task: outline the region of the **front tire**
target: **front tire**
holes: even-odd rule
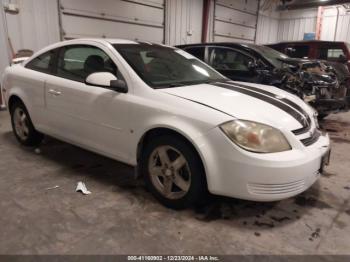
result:
[[[27,146],[36,146],[40,144],[43,138],[43,134],[42,134],[35,130],[32,122],[28,112],[26,108],[22,102],[17,101],[10,108],[12,128],[16,138],[22,145]]]
[[[141,161],[141,168],[147,188],[162,204],[170,208],[177,209],[183,209],[194,205],[204,198],[206,194],[205,172],[200,158],[197,153],[189,143],[183,139],[171,136],[163,136],[152,139],[145,147]]]

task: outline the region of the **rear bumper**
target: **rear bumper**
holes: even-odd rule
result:
[[[296,195],[308,189],[320,176],[321,164],[322,158],[328,151],[330,147],[328,135],[324,135],[319,138],[317,142],[310,146],[279,153],[263,154],[252,153],[244,150],[238,147],[229,140],[221,131],[216,129],[209,134],[207,141],[213,141],[212,144],[203,144],[201,150],[206,163],[205,164],[208,186],[209,191],[214,194],[256,201],[273,201],[288,198]]]

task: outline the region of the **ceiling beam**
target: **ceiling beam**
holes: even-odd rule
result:
[[[314,8],[321,6],[337,5],[342,4],[349,4],[350,2],[349,0],[331,0],[321,1],[317,0],[307,1],[304,0],[304,1],[297,0],[290,4],[281,5],[277,6],[276,10],[278,11],[289,10],[301,9]]]

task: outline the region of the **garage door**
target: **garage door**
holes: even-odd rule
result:
[[[98,0],[60,0],[60,17],[62,30],[61,34],[63,39],[69,39],[85,37],[122,38],[143,41],[148,41],[164,43],[164,0]]]
[[[213,31],[214,41],[217,42],[229,41],[242,42],[249,42],[253,43],[255,40],[257,22],[258,4],[258,0],[216,0],[215,3],[215,9],[214,14],[215,14]]]

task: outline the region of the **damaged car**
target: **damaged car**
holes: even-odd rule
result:
[[[21,64],[14,65],[6,69],[2,84],[11,119],[14,135],[21,144],[27,146],[38,146],[45,134],[133,166],[144,177],[146,186],[162,204],[172,208],[184,208],[202,201],[208,191],[214,194],[258,201],[275,201],[294,196],[308,189],[319,178],[324,166],[329,163],[330,143],[328,135],[319,131],[314,109],[297,97],[276,87],[250,83],[242,84],[228,79],[198,59],[180,49],[154,44],[118,39],[77,39],[54,44],[38,52]]]
[[[286,55],[266,46],[261,46],[252,44],[228,43],[208,43],[202,44],[181,45],[176,47],[181,48],[205,62],[227,77],[233,80],[271,85],[280,88],[298,96],[315,108],[318,112],[320,119],[333,112],[347,111],[350,101],[348,88],[349,78],[349,72],[346,67],[332,66],[323,61],[293,58],[291,58]]]

